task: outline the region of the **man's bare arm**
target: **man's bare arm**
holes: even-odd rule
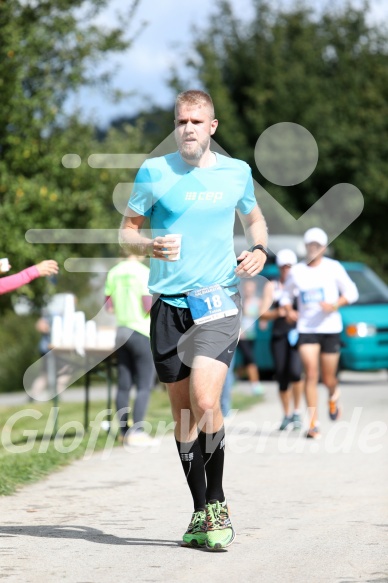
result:
[[[119,242],[120,244],[128,255],[132,254],[140,256],[146,256],[152,254],[152,239],[144,237],[141,233],[141,229],[145,221],[145,217],[127,209],[126,214],[122,220],[119,233]]]
[[[268,239],[266,222],[262,213],[257,204],[250,213],[246,215],[238,212],[239,217],[242,223],[249,248],[257,245],[261,245],[266,248]],[[258,274],[263,269],[267,256],[262,250],[258,249],[252,252],[243,251],[237,259],[242,262],[237,266],[236,274],[241,277],[252,277]]]
[[[170,261],[169,256],[176,254],[179,244],[165,237],[157,237],[153,239],[142,235],[141,230],[146,217],[137,214],[130,209],[127,209],[126,214],[123,218],[120,228],[119,235],[119,243],[128,255],[133,254],[139,256],[147,256],[166,261]]]

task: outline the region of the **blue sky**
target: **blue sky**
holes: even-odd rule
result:
[[[91,118],[100,126],[106,125],[111,119],[120,115],[135,115],[141,106],[151,103],[167,106],[171,104],[174,98],[167,86],[167,81],[171,66],[179,64],[179,60],[191,45],[193,25],[202,28],[206,26],[209,16],[214,10],[214,3],[209,0],[141,0],[133,25],[133,32],[137,30],[143,20],[149,23],[136,38],[130,50],[118,56],[112,58],[104,65],[103,70],[116,68],[113,78],[113,86],[122,90],[139,92],[139,96],[128,97],[122,103],[112,104],[104,93],[96,89],[82,90],[77,96],[70,99],[68,103],[68,109],[76,106],[81,109],[85,117]],[[384,0],[371,0],[370,22],[388,22],[388,2]],[[111,0],[109,6],[96,21],[105,26],[114,25],[117,11],[123,4],[123,0]],[[250,0],[231,0],[236,13],[248,18],[252,12]],[[345,0],[308,0],[307,4],[319,10],[326,5],[343,5]],[[291,0],[276,0],[276,6],[287,6]],[[353,0],[352,5],[359,5],[362,0]]]

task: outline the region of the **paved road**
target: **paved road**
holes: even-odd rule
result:
[[[388,384],[386,374],[357,375],[347,373],[342,376],[342,401],[345,409],[342,421],[333,424],[327,419],[325,390],[319,391],[323,438],[318,442],[312,442],[292,432],[280,434],[276,429],[280,412],[274,383],[266,383],[266,402],[238,415],[228,423],[227,453],[225,473],[226,490],[237,535],[236,542],[225,552],[213,553],[179,547],[179,541],[191,515],[191,504],[171,434],[162,439],[161,447],[150,450],[116,448],[108,455],[98,453],[85,460],[80,460],[35,485],[26,487],[13,496],[0,498],[0,578],[8,583],[56,583],[177,582],[210,582],[319,583],[388,582],[387,535],[388,528],[387,471],[388,431]]]
[[[25,391],[18,391],[20,392],[4,393],[0,393],[0,406],[26,405],[29,402],[28,397]],[[59,397],[60,401],[69,402],[84,402],[85,398],[85,391],[83,387],[72,387],[65,390]],[[103,401],[107,399],[107,389],[105,385],[92,385],[90,389],[90,400],[99,400]],[[45,393],[44,397],[49,397],[49,395]],[[115,388],[112,389],[114,392]]]

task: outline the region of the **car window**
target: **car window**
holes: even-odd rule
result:
[[[359,298],[356,304],[388,303],[388,286],[370,269],[366,267],[364,270],[346,269],[349,275],[356,285],[359,293]]]

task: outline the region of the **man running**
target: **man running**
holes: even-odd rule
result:
[[[338,309],[359,299],[356,286],[340,263],[324,256],[328,241],[326,233],[321,228],[311,228],[303,235],[307,253],[306,262],[301,262],[291,268],[284,285],[284,292],[280,302],[286,309],[287,313],[291,315],[293,298],[298,295],[298,316],[297,329],[299,333],[298,345],[305,373],[305,392],[307,404],[310,410],[310,427],[306,434],[307,438],[320,438],[320,433],[317,412],[319,370],[323,383],[327,386],[329,394],[329,416],[334,422],[340,415],[338,382],[337,373],[340,354],[340,333],[343,327],[341,316]]]
[[[204,546],[215,551],[227,547],[235,538],[223,489],[223,477],[225,434],[220,402],[220,396],[228,368],[237,344],[241,317],[240,298],[237,287],[240,277],[253,277],[261,271],[266,260],[267,229],[265,221],[255,199],[251,170],[245,162],[214,153],[210,148],[210,140],[218,126],[211,97],[203,91],[191,90],[178,95],[175,106],[175,134],[178,152],[146,161],[138,173],[121,230],[121,243],[127,251],[151,257],[149,289],[155,295],[151,313],[151,347],[159,379],[167,385],[175,425],[175,437],[180,458],[193,499],[194,513],[182,541],[189,546]],[[237,266],[233,242],[233,230],[236,208],[251,250],[242,252]],[[151,238],[143,236],[140,231],[146,217],[150,217]]]

